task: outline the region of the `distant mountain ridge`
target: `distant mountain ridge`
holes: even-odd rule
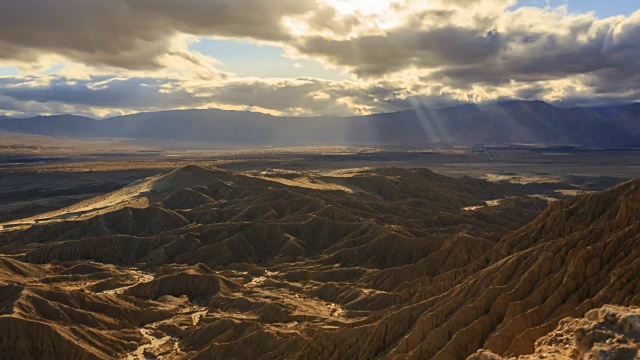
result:
[[[158,139],[246,146],[355,145],[417,146],[442,143],[455,145],[533,143],[614,147],[640,147],[640,102],[628,105],[594,108],[559,108],[540,101],[508,101],[489,105],[476,105],[470,104],[438,109],[421,108],[393,113],[348,117],[282,117],[250,112],[215,110],[180,110],[142,113],[99,120],[73,115],[43,116],[25,119],[0,119],[0,131],[56,136],[100,138]]]

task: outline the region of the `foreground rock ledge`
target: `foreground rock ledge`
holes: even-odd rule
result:
[[[556,330],[541,338],[537,341],[535,354],[516,357],[502,357],[490,351],[481,350],[467,359],[470,360],[523,360],[544,359],[555,360],[568,359],[601,360],[633,360],[640,359],[640,307],[625,307],[606,305],[599,309],[590,310],[582,319],[568,318],[561,321]]]

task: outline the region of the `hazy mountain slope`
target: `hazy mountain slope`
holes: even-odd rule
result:
[[[77,136],[81,137],[88,136],[99,135],[96,127],[97,121],[86,117],[70,115],[57,115],[55,116],[44,116],[25,119],[0,119],[0,127],[3,131],[53,136],[68,136],[72,137]]]
[[[76,137],[91,137],[175,140],[246,146],[330,145],[359,144],[411,146],[438,143],[471,144],[534,143],[614,146],[634,146],[640,144],[640,105],[636,104],[609,108],[557,108],[543,102],[512,101],[483,106],[465,105],[441,109],[419,109],[394,113],[344,118],[323,117],[313,118],[277,117],[258,113],[215,110],[192,110],[143,113],[107,119],[98,121],[69,115],[23,119],[0,120],[0,130],[18,132]]]
[[[532,102],[512,101],[484,106],[467,105],[436,110],[422,109],[371,117],[379,121],[371,122],[380,134],[391,134],[396,138],[405,138],[408,142],[431,141],[447,141],[466,144],[485,143],[491,144],[514,143],[582,144],[615,146],[617,144],[626,144],[637,136],[640,125],[640,117],[626,110],[611,108],[606,111],[578,108],[564,109],[555,107],[543,102]]]

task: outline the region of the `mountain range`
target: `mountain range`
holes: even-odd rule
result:
[[[437,144],[465,145],[476,144],[535,144],[578,145],[608,147],[640,147],[640,103],[596,108],[560,108],[541,101],[509,101],[487,105],[470,104],[438,109],[419,108],[400,112],[350,117],[281,117],[251,112],[216,110],[182,110],[142,113],[98,120],[74,115],[41,116],[23,119],[0,119],[0,131],[77,138],[115,138],[182,141],[237,146],[363,145],[414,146]]]

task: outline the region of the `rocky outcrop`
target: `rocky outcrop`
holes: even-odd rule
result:
[[[141,283],[127,289],[123,294],[140,298],[156,300],[163,296],[169,295],[174,297],[187,296],[191,301],[208,302],[213,297],[219,294],[228,294],[238,290],[239,285],[232,281],[214,273],[213,271],[204,265],[200,264],[191,268],[159,277],[148,282]]]
[[[607,305],[601,308],[589,311],[583,319],[569,318],[563,319],[555,330],[539,339],[535,343],[536,349],[534,354],[518,356],[516,360],[549,359],[553,360],[570,359],[607,359],[634,360],[640,358],[640,308]],[[481,350],[467,359],[469,360],[500,360],[507,359],[486,350]]]

